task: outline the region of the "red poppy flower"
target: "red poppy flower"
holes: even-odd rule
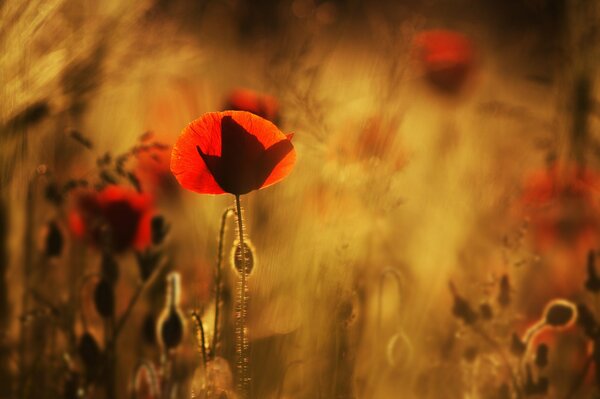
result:
[[[590,169],[577,165],[570,165],[562,167],[556,164],[541,171],[535,172],[526,179],[522,200],[526,213],[530,216],[534,242],[537,248],[542,250],[560,245],[567,247],[577,253],[585,253],[591,248],[596,246],[600,235],[600,177]]]
[[[279,103],[275,97],[247,89],[239,88],[232,91],[229,95],[224,108],[227,110],[237,110],[250,112],[276,123],[279,118]]]
[[[77,196],[74,208],[69,215],[69,225],[75,236],[88,239],[94,244],[100,246],[106,246],[116,252],[121,252],[129,248],[142,249],[148,246],[151,241],[151,199],[149,195],[139,193],[132,189],[111,185],[98,192],[83,192]]]
[[[151,193],[152,196],[156,197],[160,195],[173,195],[176,191],[177,184],[170,170],[170,160],[171,146],[159,151],[144,151],[136,155],[137,162],[135,168],[134,174],[139,178],[143,191]]]
[[[293,167],[296,156],[291,140],[291,135],[285,135],[273,124],[267,120],[248,112],[240,111],[210,112],[191,123],[185,128],[174,146],[171,161],[171,170],[181,185],[185,188],[199,193],[214,194],[230,193],[236,195],[240,195],[275,184],[287,176]]]
[[[432,30],[421,33],[417,36],[414,41],[418,56],[423,66],[426,78],[434,87],[443,92],[453,94],[459,91],[464,85],[465,81],[473,67],[474,53],[471,42],[466,36],[460,33],[446,30]]]

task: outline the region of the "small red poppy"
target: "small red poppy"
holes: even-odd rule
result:
[[[434,87],[443,92],[453,94],[457,92],[463,87],[469,72],[473,69],[474,53],[471,42],[468,37],[460,33],[447,30],[432,30],[421,33],[417,36],[414,41],[418,56],[423,66],[426,78]]]
[[[151,199],[149,195],[139,193],[132,189],[111,185],[98,192],[89,191],[81,193],[76,197],[74,209],[69,213],[69,225],[74,235],[80,238],[86,238],[96,245],[107,246],[115,252],[121,252],[129,248],[142,249],[148,246],[151,240]]]
[[[251,112],[275,123],[277,123],[279,118],[279,103],[275,97],[248,89],[239,88],[232,91],[229,95],[224,108],[227,110],[235,110]]]
[[[177,184],[170,170],[170,158],[171,148],[170,146],[163,151],[142,152],[136,156],[137,160],[134,173],[139,179],[143,191],[151,193],[152,196],[157,197],[161,195],[171,195],[176,192]]]
[[[273,123],[249,112],[239,111],[209,112],[191,123],[185,128],[174,146],[171,161],[171,170],[181,185],[185,188],[199,193],[212,194],[230,193],[236,195],[240,195],[275,184],[287,176],[292,170],[296,156],[291,140],[292,135],[285,135]]]
[[[564,245],[576,252],[585,253],[591,248],[596,246],[600,237],[599,231],[600,225],[600,210],[598,206],[600,198],[600,177],[593,171],[584,167],[576,165],[560,166],[556,164],[534,173],[527,177],[523,192],[522,203],[531,219],[534,242],[539,249],[545,249],[560,245]]]

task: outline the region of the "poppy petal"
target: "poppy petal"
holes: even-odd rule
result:
[[[202,158],[198,154],[198,146],[205,155],[220,156],[221,143],[220,130],[216,126],[220,127],[220,118],[218,113],[211,113],[189,124],[183,131],[173,148],[170,167],[172,172],[180,184],[185,188],[198,193],[215,194],[221,194],[225,192],[218,184]]]

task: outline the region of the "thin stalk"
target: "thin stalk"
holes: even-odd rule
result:
[[[216,357],[217,346],[219,339],[219,321],[221,296],[222,274],[222,267],[224,243],[224,238],[227,220],[229,215],[234,212],[234,208],[227,208],[222,214],[218,245],[218,252],[215,279],[215,307],[214,326],[211,352],[213,358]]]
[[[206,342],[205,338],[205,334],[203,324],[200,316],[195,310],[192,314],[192,316],[200,334],[200,341],[199,345],[201,349],[202,359],[205,372],[206,372],[207,366]]]
[[[248,371],[249,362],[248,353],[247,316],[247,308],[248,294],[247,290],[246,259],[244,239],[243,218],[241,207],[240,196],[236,194],[235,201],[239,239],[239,243],[241,250],[241,268],[240,272],[241,276],[237,289],[237,298],[235,324],[236,344],[236,361],[237,379],[236,384],[238,393],[241,399],[247,398],[248,394],[248,382],[249,384]]]

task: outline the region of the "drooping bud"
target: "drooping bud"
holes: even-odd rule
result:
[[[166,223],[163,216],[158,215],[151,218],[151,237],[153,245],[157,245],[161,244],[169,231],[169,227]]]
[[[88,332],[86,332],[80,337],[77,349],[86,371],[88,378],[93,378],[97,373],[102,362],[101,363],[102,352],[97,343],[93,335]]]
[[[115,295],[113,286],[107,279],[103,278],[98,282],[95,288],[94,295],[94,302],[97,312],[104,318],[108,318],[114,316],[115,306]]]
[[[547,345],[542,343],[543,344],[538,345],[536,352],[535,359],[535,363],[537,367],[541,369],[547,366],[548,362],[548,354],[549,350]]]
[[[575,321],[577,317],[577,307],[572,303],[566,300],[556,299],[548,303],[545,309],[543,318],[545,325],[555,328],[565,328],[571,326]]]
[[[181,342],[184,334],[185,324],[184,316],[179,307],[180,299],[180,274],[176,272],[172,272],[166,277],[167,285],[167,292],[165,305],[157,323],[157,335],[159,343],[164,350],[168,351],[176,349]]]
[[[44,249],[46,256],[51,257],[57,257],[61,255],[64,244],[63,235],[60,229],[55,221],[48,222],[44,245]]]

